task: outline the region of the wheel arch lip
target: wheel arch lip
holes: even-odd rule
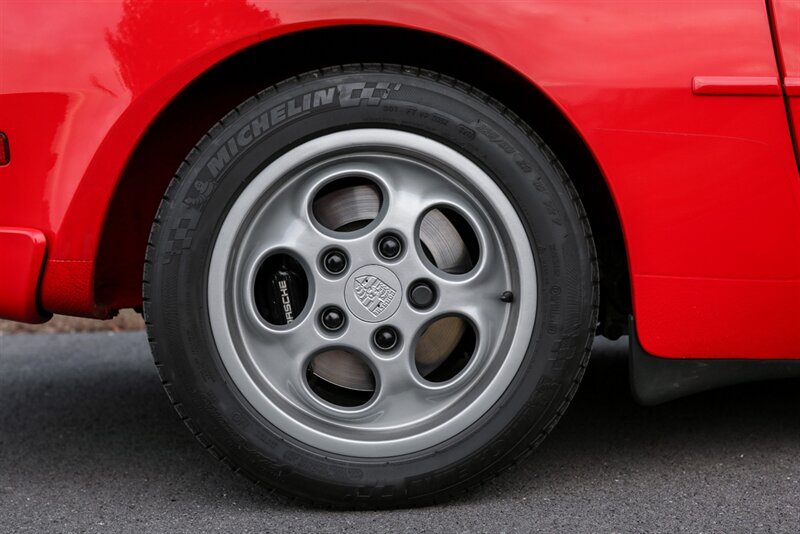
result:
[[[566,111],[533,77],[511,62],[511,58],[503,53],[506,45],[486,38],[499,23],[486,22],[464,5],[458,9],[462,18],[482,27],[480,32],[469,32],[469,23],[451,21],[456,6],[438,5],[423,16],[417,10],[396,6],[383,12],[367,8],[346,16],[332,12],[327,16],[308,16],[307,10],[281,5],[280,19],[265,27],[243,33],[229,40],[206,47],[198,54],[181,56],[173,68],[161,74],[139,92],[130,89],[115,100],[103,103],[106,121],[110,125],[95,147],[87,146],[78,158],[63,154],[58,157],[87,161],[85,167],[65,162],[62,173],[70,172],[71,176],[60,176],[62,198],[59,202],[61,213],[50,213],[49,228],[42,224],[43,231],[50,236],[50,247],[41,287],[41,302],[46,310],[70,314],[108,317],[119,307],[140,306],[140,294],[131,290],[117,290],[118,280],[108,280],[108,275],[117,265],[104,266],[104,256],[119,254],[117,240],[107,239],[111,246],[106,247],[106,231],[114,225],[110,212],[117,196],[127,193],[124,182],[131,169],[140,170],[136,167],[141,148],[171,105],[192,88],[194,83],[241,53],[284,38],[307,35],[316,31],[348,27],[387,29],[437,37],[469,49],[490,59],[548,98],[579,136],[583,136]],[[77,291],[65,292],[59,282],[65,278],[82,277]],[[86,89],[80,96],[88,101],[101,102],[97,91]],[[98,67],[104,71],[119,70],[119,66],[110,61]],[[142,211],[155,210],[152,201]],[[76,110],[73,122],[85,111]],[[64,130],[61,137],[70,137],[71,131]],[[161,193],[166,188],[164,184],[157,186]],[[596,156],[592,154],[597,167],[601,168]],[[70,196],[66,204],[63,196]]]

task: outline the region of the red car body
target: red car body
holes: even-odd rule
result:
[[[622,266],[640,343],[652,355],[676,358],[800,358],[800,177],[798,173],[800,122],[800,4],[797,0],[661,1],[600,2],[558,1],[355,2],[207,0],[199,2],[117,0],[85,3],[0,0],[0,130],[7,135],[10,162],[0,168],[0,316],[35,323],[54,313],[107,317],[120,307],[141,307],[141,272],[148,232],[159,200],[180,161],[208,127],[266,80],[280,81],[291,65],[315,67],[342,48],[357,61],[359,49],[367,60],[390,48],[394,61],[452,63],[466,74],[474,57],[512,81],[518,112],[535,122],[539,103],[548,107],[577,152],[585,153],[593,170],[582,190],[612,198],[613,225],[591,220],[596,237],[619,226],[626,259]],[[472,82],[480,86],[486,72],[474,72]],[[570,159],[566,140],[558,157]]]

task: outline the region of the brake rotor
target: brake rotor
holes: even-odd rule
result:
[[[415,357],[418,369],[423,377],[428,375],[440,366],[454,350],[459,343],[466,329],[466,323],[462,318],[450,316],[440,319],[431,324],[420,337],[417,342]]]
[[[313,207],[314,214],[318,221],[326,227],[336,231],[345,231],[362,226],[377,217],[381,206],[381,196],[378,188],[370,184],[360,184],[331,191],[315,199]],[[429,254],[430,258],[437,268],[450,273],[466,272],[473,266],[467,246],[456,228],[440,210],[434,208],[425,215],[420,226],[420,241]],[[418,340],[414,356],[423,377],[440,366],[455,349],[466,329],[465,321],[457,317],[448,317],[438,320],[429,326]],[[325,381],[344,388],[361,391],[373,391],[375,387],[373,376],[366,364],[357,356],[345,351],[337,350],[324,352],[313,359],[311,366],[314,374]]]
[[[360,223],[372,221],[377,217],[381,204],[381,195],[377,186],[370,184],[363,184],[337,189],[315,198],[313,209],[314,215],[319,223],[329,229],[337,231],[349,231]]]
[[[458,231],[448,218],[439,209],[432,209],[423,218],[420,227],[420,240],[430,254],[434,263],[438,269],[448,273],[463,273],[471,269],[472,263],[466,244]]]
[[[315,356],[311,364],[313,373],[324,380],[337,386],[353,390],[372,392],[375,388],[373,374],[362,360],[349,352],[341,350],[330,350]]]

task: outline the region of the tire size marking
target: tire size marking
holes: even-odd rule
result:
[[[485,121],[477,120],[471,125],[474,130],[483,135],[491,142],[496,145],[507,154],[511,156],[516,166],[525,173],[529,173],[533,171],[533,167],[514,146],[493,129]]]

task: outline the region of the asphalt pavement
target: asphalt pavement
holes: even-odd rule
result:
[[[537,452],[517,468],[464,497],[441,506],[384,512],[334,512],[297,505],[272,495],[229,471],[201,448],[174,415],[155,373],[144,333],[119,333],[16,335],[0,337],[0,532],[506,532],[800,532],[800,380],[790,380],[738,386],[646,409],[633,403],[627,387],[626,343],[599,340],[584,382],[567,414]]]

